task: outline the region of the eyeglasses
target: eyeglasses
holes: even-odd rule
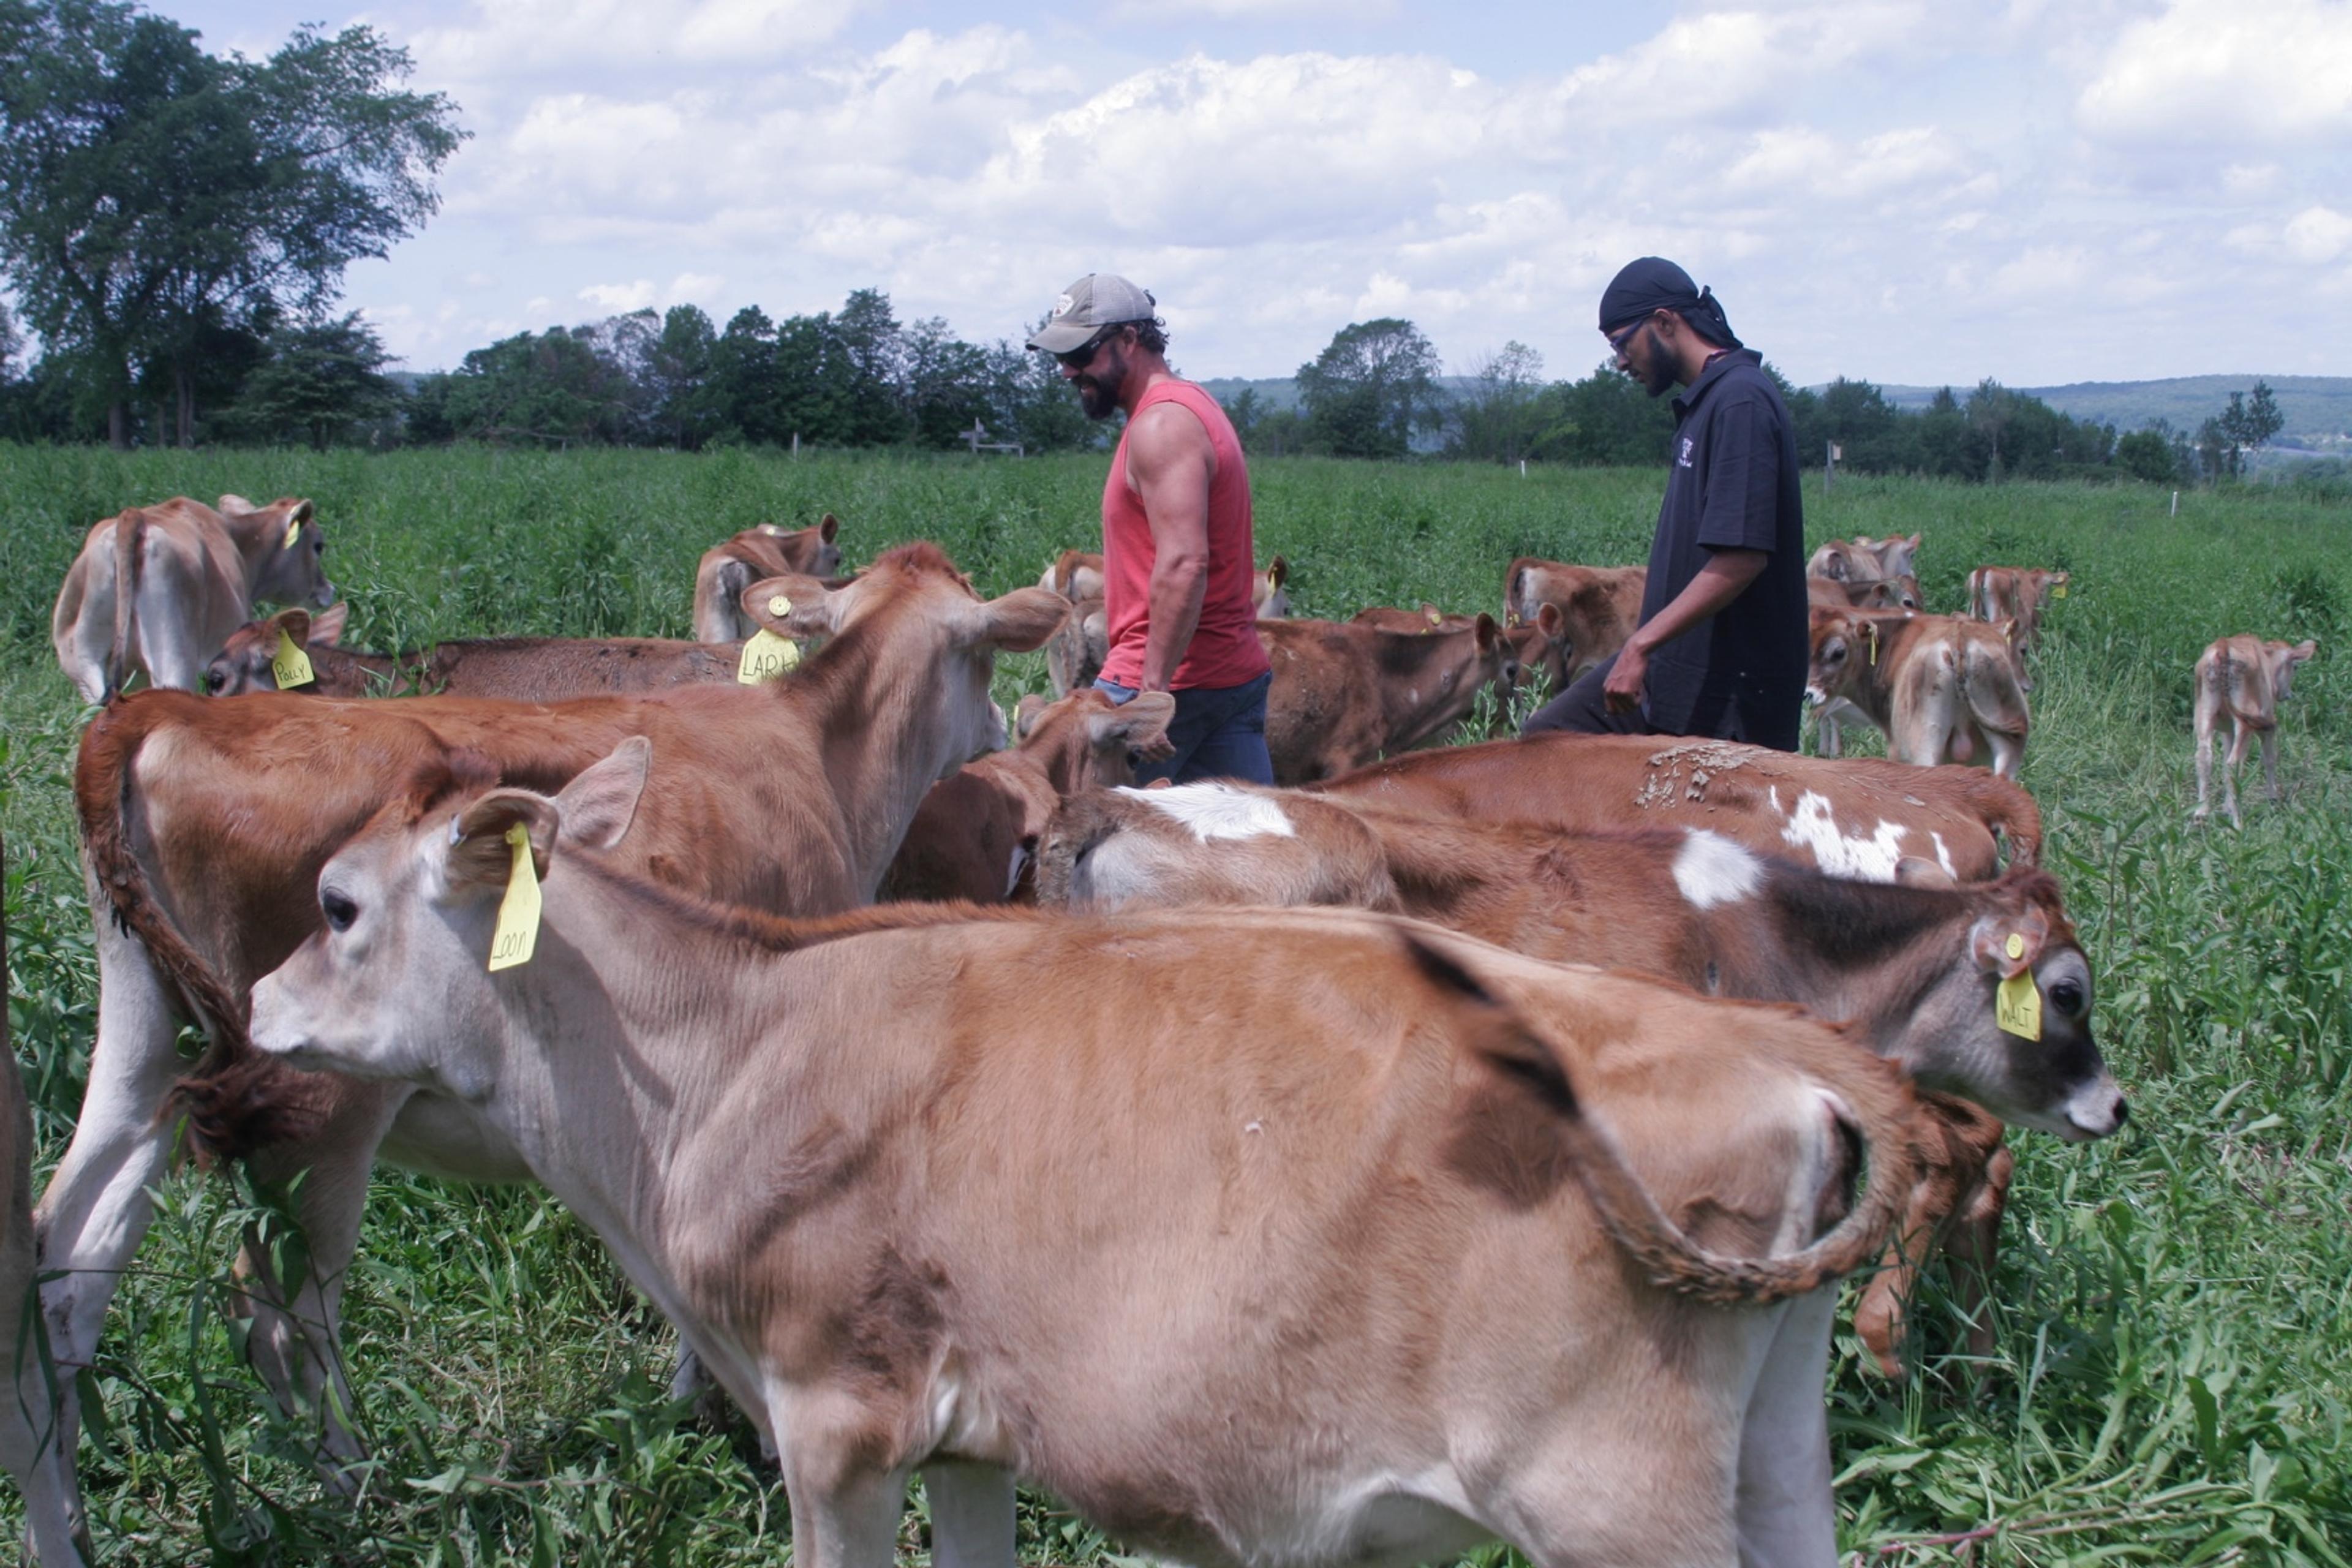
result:
[[[1103,328],[1085,342],[1071,351],[1055,353],[1054,357],[1063,366],[1073,369],[1082,368],[1092,362],[1102,344],[1120,331],[1126,323],[1116,323]]]
[[[1615,333],[1604,335],[1616,359],[1623,360],[1627,345],[1647,322],[1649,318],[1645,317]]]

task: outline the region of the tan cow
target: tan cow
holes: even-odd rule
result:
[[[1564,617],[1557,605],[1548,602],[1539,605],[1533,621],[1507,626],[1502,630],[1503,650],[1495,684],[1499,700],[1492,732],[1498,735],[1517,731],[1512,706],[1521,689],[1540,677],[1545,684],[1540,689],[1555,693],[1562,687],[1567,661],[1571,652]],[[1418,610],[1370,605],[1350,617],[1350,623],[1383,631],[1424,634],[1433,630],[1454,631],[1475,626],[1475,616],[1443,613],[1425,601]]]
[[[889,1568],[909,1473],[926,1471],[938,1562],[1010,1563],[1014,1478],[1034,1481],[1140,1553],[1193,1563],[1438,1561],[1500,1534],[1545,1564],[1831,1564],[1835,1548],[1823,1396],[1830,1279],[1870,1257],[1911,1177],[1916,1110],[1895,1073],[1801,1014],[1704,1000],[1623,977],[1538,963],[1435,929],[1356,912],[1249,910],[1074,920],[899,905],[824,924],[793,923],[679,897],[599,852],[626,833],[644,763],[620,755],[551,798],[524,790],[418,792],[332,858],[319,879],[325,926],[254,990],[255,1042],[282,1058],[457,1098],[595,1230],[781,1452],[797,1564]],[[518,829],[544,889],[536,954],[520,966],[485,972]],[[1862,1205],[1841,1215],[1853,1139],[1868,1146]]]
[[[1916,554],[1923,536],[1917,533],[1904,538],[1875,539],[1861,535],[1851,541],[1831,541],[1821,546],[1808,561],[1807,575],[1842,582],[1916,578]]]
[[[1145,692],[1118,706],[1106,693],[1084,689],[1048,705],[1034,696],[1024,698],[1017,744],[973,761],[928,791],[879,889],[884,900],[963,899],[980,904],[1011,900],[1024,886],[1041,836],[1055,807],[1067,796],[1084,790],[1132,784],[1135,752],[1163,741],[1176,708],[1172,694]]]
[[[1460,819],[1520,822],[1566,832],[1675,826],[1707,826],[1758,851],[1808,861],[1830,875],[1895,881],[1908,860],[1924,862],[1957,881],[1988,880],[2000,871],[2000,838],[2006,837],[2012,861],[2037,862],[2042,837],[2040,814],[2030,795],[2012,783],[1973,769],[1924,769],[1870,758],[1834,763],[1725,741],[1543,734],[1398,757],[1312,787],[1324,793]]]
[[[32,1562],[47,1568],[80,1568],[89,1545],[75,1525],[71,1457],[63,1445],[53,1394],[61,1374],[43,1342],[37,1296],[38,1248],[31,1211],[34,1133],[27,1097],[12,1047],[5,1006],[0,1005],[0,1358],[5,1358],[5,1408],[0,1408],[0,1460],[22,1492]],[[0,1003],[5,1002],[6,948],[5,928],[0,928]],[[0,849],[0,880],[5,880],[5,849]]]
[[[1039,580],[1039,584],[1079,604],[1102,597],[1105,592],[1104,558],[1100,553],[1067,549],[1050,564]],[[1291,607],[1286,589],[1287,563],[1279,553],[1255,575],[1253,584],[1253,605],[1258,619],[1287,617]]]
[[[755,581],[783,574],[825,579],[840,573],[841,552],[836,542],[839,524],[835,515],[827,511],[817,525],[792,531],[766,523],[741,531],[705,552],[698,566],[692,622],[697,640],[708,643],[736,643],[753,636],[759,626],[743,611],[742,595]]]
[[[1555,691],[1619,650],[1638,625],[1646,583],[1645,567],[1591,567],[1524,557],[1513,561],[1507,574],[1505,599],[1507,626],[1534,624],[1542,604],[1556,605],[1563,618],[1569,650],[1563,660],[1565,668],[1554,683]]]
[[[211,695],[230,696],[286,689],[322,696],[355,698],[421,692],[541,702],[596,695],[649,693],[688,685],[738,680],[743,645],[673,639],[522,637],[449,640],[398,656],[346,649],[338,646],[343,622],[341,605],[316,617],[293,609],[240,627],[206,668],[204,689]],[[280,687],[276,668],[281,637],[304,649],[313,679]]]
[[[280,1291],[259,1261],[250,1353],[281,1397],[299,1387],[307,1408],[322,1409],[341,1289],[378,1142],[392,1159],[468,1179],[520,1179],[520,1162],[453,1102],[247,1069],[246,990],[317,924],[317,868],[418,768],[476,753],[512,779],[557,785],[631,736],[650,736],[661,749],[629,848],[641,872],[705,894],[796,913],[844,910],[871,900],[929,784],[1003,740],[1003,717],[988,692],[996,652],[1039,646],[1068,609],[1057,596],[1031,588],[984,603],[934,545],[917,543],[888,552],[856,583],[831,592],[811,578],[774,578],[748,593],[748,606],[778,632],[831,638],[792,679],[760,687],[695,686],[648,698],[598,698],[543,706],[436,696],[369,702],[282,695],[210,700],[175,692],[140,693],[110,708],[85,732],[75,783],[99,951],[100,1016],[82,1119],[40,1205],[47,1266],[66,1271],[43,1294],[59,1361],[89,1363],[115,1279],[136,1250],[173,1135],[163,1097],[184,1068],[173,1045],[184,1018],[201,1020],[214,1038],[190,1121],[198,1136],[227,1109],[264,1106],[282,1123],[283,1141],[255,1158],[256,1179],[278,1182],[308,1168],[298,1205],[316,1273],[299,1288],[290,1318],[271,1305]],[[359,1448],[339,1421],[329,1424],[328,1452],[350,1458]]]
[[[309,500],[284,499],[259,509],[236,495],[223,495],[217,511],[183,496],[148,508],[131,508],[92,527],[65,579],[53,612],[53,645],[61,666],[86,701],[105,701],[142,671],[155,687],[196,691],[207,662],[263,600],[325,607],[334,601],[334,588],[323,572],[324,534]]]
[[[1837,580],[1808,575],[1806,582],[1809,603],[1813,607],[1895,611],[1916,611],[1920,606],[1916,579],[1912,577],[1894,579]]]
[[[1287,563],[1283,555],[1276,554],[1265,568],[1258,572],[1253,586],[1253,600],[1256,617],[1262,620],[1286,618],[1291,615],[1291,602],[1286,591]]]
[[[2308,639],[2297,644],[2263,640],[2250,635],[2218,638],[2199,657],[2194,672],[2195,764],[2199,800],[2192,819],[2200,822],[2209,817],[2212,743],[2227,731],[2227,752],[2223,770],[2224,807],[2233,826],[2242,826],[2235,784],[2237,772],[2254,741],[2260,739],[2267,794],[2273,804],[2281,798],[2276,775],[2277,702],[2288,696],[2295,667],[2315,656],[2316,641]]]
[[[1898,616],[1816,608],[1812,611],[1807,700],[1819,705],[1842,698],[1886,734],[1890,759],[1921,764],[1984,763],[2001,777],[2016,778],[2030,728],[2030,716],[2006,628],[1960,617],[1933,616]]]
[[[2014,622],[2011,642],[2020,656],[2021,679],[2024,658],[2037,644],[2039,622],[2044,606],[2051,598],[2065,597],[2072,575],[2067,571],[1991,566],[1980,566],[1970,573],[1967,585],[1968,615],[1989,623]],[[2030,679],[2023,681],[2025,689],[2031,690]]]
[[[1057,700],[1092,686],[1108,657],[1108,619],[1105,601],[1098,596],[1075,602],[1072,612],[1046,645],[1048,679]]]
[[[1435,741],[1470,713],[1479,689],[1496,681],[1506,649],[1494,618],[1483,614],[1464,627],[1391,633],[1362,626],[1308,619],[1270,620],[1259,624],[1272,668],[1265,731],[1276,781],[1285,784],[1326,778],[1391,753]]]

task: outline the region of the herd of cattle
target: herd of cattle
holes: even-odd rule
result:
[[[2011,1167],[2004,1124],[2096,1140],[2126,1113],[2091,1034],[2092,976],[2015,773],[2027,726],[2022,661],[2063,573],[1980,569],[1966,618],[1921,615],[1910,540],[1838,542],[1813,559],[1813,700],[1885,731],[1895,761],[1790,755],[1724,742],[1556,736],[1414,751],[1538,671],[1556,686],[1612,652],[1639,614],[1641,571],[1513,562],[1502,616],[1376,608],[1343,623],[1289,618],[1282,560],[1260,574],[1276,786],[1127,787],[1173,713],[1165,695],[1115,706],[1089,686],[1103,654],[1100,558],[1066,552],[1037,584],[984,600],[934,545],[906,543],[845,574],[836,524],[748,530],[707,552],[694,585],[695,641],[513,638],[376,655],[348,650],[312,506],[229,498],[131,510],[93,528],[56,607],[58,657],[97,713],[74,773],[101,986],[88,1098],[35,1215],[21,1099],[0,1121],[0,1300],[37,1299],[55,1377],[23,1352],[0,1436],[40,1563],[81,1563],[75,1391],[178,1136],[294,1189],[309,1272],[280,1279],[259,1247],[238,1260],[254,1313],[247,1353],[283,1405],[315,1415],[329,1483],[363,1475],[338,1343],[340,1299],[376,1158],[463,1179],[545,1182],[678,1328],[682,1378],[713,1376],[778,1451],[802,1563],[884,1568],[910,1472],[926,1475],[938,1562],[1010,1568],[1014,1477],[1040,1483],[1135,1546],[1192,1563],[1412,1563],[1502,1536],[1543,1563],[1829,1563],[1835,1556],[1823,1389],[1837,1278],[1880,1258],[1855,1325],[1882,1366],[1898,1372],[1915,1270],[1940,1248],[1971,1348],[1989,1349],[1984,1295]],[[2199,663],[2200,813],[2210,731],[2265,735],[2300,648],[2226,637]],[[1012,739],[989,692],[996,653],[1045,647],[1057,696],[1023,700]],[[186,1021],[211,1041],[193,1073],[174,1047]]]

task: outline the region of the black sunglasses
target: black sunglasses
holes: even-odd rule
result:
[[[1102,328],[1084,343],[1070,351],[1056,353],[1053,356],[1062,365],[1074,369],[1080,368],[1091,363],[1102,344],[1123,329],[1127,323],[1117,323]]]
[[[1647,322],[1649,318],[1645,317],[1615,333],[1604,335],[1615,357],[1622,358],[1627,345]]]

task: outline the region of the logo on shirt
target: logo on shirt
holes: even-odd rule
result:
[[[1679,456],[1677,459],[1678,466],[1685,468],[1693,467],[1692,459],[1694,447],[1694,438],[1685,437],[1681,439]]]

